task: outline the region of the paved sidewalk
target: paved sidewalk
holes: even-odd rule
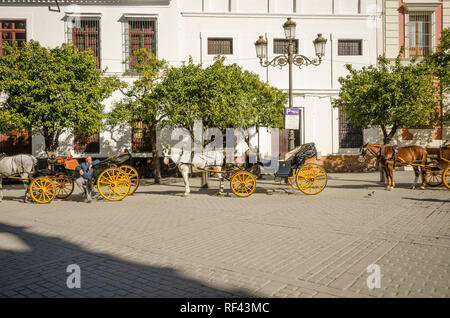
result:
[[[78,188],[68,201],[55,201],[47,205],[20,202],[23,192],[20,185],[4,185],[4,201],[0,203],[0,297],[450,297],[450,191],[443,187],[414,190],[407,189],[414,177],[412,172],[396,172],[396,189],[389,193],[377,182],[378,174],[330,174],[327,188],[317,196],[306,196],[272,180],[258,180],[257,192],[249,198],[238,198],[229,193],[223,197],[215,196],[216,189],[199,190],[200,179],[192,179],[191,198],[183,198],[184,187],[181,180],[165,180],[162,186],[145,179],[136,194],[119,202],[95,201],[91,204],[83,203]],[[72,263],[81,267],[81,289],[69,289],[65,283],[69,275],[65,270]],[[366,282],[370,274],[366,270],[370,264],[379,264],[381,272],[381,288],[369,289]]]

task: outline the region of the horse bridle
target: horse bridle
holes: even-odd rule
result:
[[[171,170],[175,169],[178,165],[171,159],[171,157],[168,152],[168,148],[167,151],[167,156],[165,153],[164,158],[168,158],[169,162],[167,165],[169,170]]]
[[[361,156],[364,160],[368,150],[370,153],[371,154],[377,158],[380,156],[374,152],[369,146],[365,146],[367,147],[362,147],[360,148],[361,154]]]

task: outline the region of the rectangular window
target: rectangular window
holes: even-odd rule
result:
[[[430,54],[432,50],[432,17],[431,12],[410,12],[409,15],[408,27],[409,33],[409,57],[421,57],[426,56]]]
[[[233,39],[231,38],[208,38],[208,54],[211,55],[229,55],[233,54]]]
[[[273,46],[273,53],[276,54],[287,54],[288,52],[288,47],[289,41],[285,39],[274,39]],[[294,54],[297,54],[298,52],[298,43],[299,45],[298,39],[296,39],[293,41],[294,45]]]
[[[346,115],[343,111],[339,111],[339,148],[360,148],[363,144],[363,132],[361,128],[351,126]]]
[[[0,56],[5,54],[2,49],[3,43],[7,42],[11,45],[17,44],[18,47],[22,47],[26,40],[26,20],[0,20]]]
[[[68,26],[67,34],[68,42],[72,42],[80,51],[84,51],[90,49],[93,53],[97,60],[98,67],[100,68],[100,19],[95,19],[79,18],[77,19],[72,19]]]
[[[363,55],[362,52],[362,40],[338,40],[338,55],[341,56],[346,56],[344,55],[353,56],[359,56]]]
[[[149,52],[156,56],[156,19],[128,19],[125,24],[125,41],[124,46],[126,57],[128,60],[128,68],[131,70],[135,68],[137,61],[135,54],[137,50],[144,48]]]
[[[132,132],[132,152],[137,153],[147,152],[151,152],[152,151],[151,146],[151,138],[149,129],[148,129],[146,124],[141,121],[136,121],[133,123]]]
[[[74,139],[74,149],[75,153],[99,153],[100,151],[99,133],[95,134],[91,136],[83,135],[76,135]]]

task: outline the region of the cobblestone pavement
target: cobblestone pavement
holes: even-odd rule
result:
[[[194,179],[190,198],[181,197],[184,189],[180,180],[164,180],[164,185],[155,185],[145,179],[136,194],[119,202],[95,201],[89,204],[83,202],[78,188],[68,201],[55,201],[47,205],[20,202],[23,191],[19,185],[4,185],[4,201],[0,203],[0,297],[424,297],[449,297],[450,277],[450,191],[442,187],[419,190],[408,190],[413,172],[396,172],[397,189],[389,193],[377,182],[378,174],[330,174],[327,188],[317,196],[307,196],[273,180],[258,180],[257,192],[247,199],[228,194],[221,198],[214,195],[216,183],[208,190],[199,190],[199,179]],[[81,289],[68,289],[66,283],[69,274],[66,270],[69,264],[78,264],[81,269]],[[381,272],[381,288],[368,289],[366,282],[370,274],[366,268],[371,264],[379,264]]]

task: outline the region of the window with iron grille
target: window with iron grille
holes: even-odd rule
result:
[[[151,138],[150,131],[145,123],[141,121],[136,121],[133,123],[132,130],[132,152],[138,153],[145,152],[150,152],[152,151],[151,146]]]
[[[124,25],[124,47],[125,57],[128,61],[128,69],[132,70],[135,68],[137,61],[135,54],[136,51],[143,48],[155,55],[157,54],[156,39],[156,19],[127,19]]]
[[[428,11],[421,12],[420,10],[416,12],[409,12],[408,15],[409,19],[408,24],[408,36],[409,38],[408,43],[409,57],[421,57],[426,56],[430,54],[432,50],[432,13]]]
[[[361,56],[362,54],[362,40],[338,40],[338,55]]]
[[[2,56],[6,53],[2,50],[3,43],[7,42],[11,45],[15,45],[16,43],[18,47],[22,47],[26,40],[26,20],[0,20],[0,56]]]
[[[93,54],[96,58],[98,67],[100,68],[100,19],[76,18],[78,19],[73,19],[69,22],[67,30],[67,40],[75,45],[80,51],[84,51],[89,49],[92,50]]]
[[[289,41],[286,39],[274,39],[273,46],[273,53],[276,54],[284,54],[288,52],[288,47]],[[293,41],[294,47],[294,54],[297,54],[298,52],[298,43],[299,45],[298,39],[296,39]]]
[[[76,135],[74,138],[74,149],[75,153],[99,153],[100,151],[99,133],[95,134],[91,136],[85,135]]]
[[[362,129],[358,127],[353,127],[348,121],[348,117],[343,111],[339,111],[339,148],[360,148],[363,144],[363,133]]]
[[[233,39],[231,38],[208,38],[208,54],[211,55],[229,55],[233,54]]]

